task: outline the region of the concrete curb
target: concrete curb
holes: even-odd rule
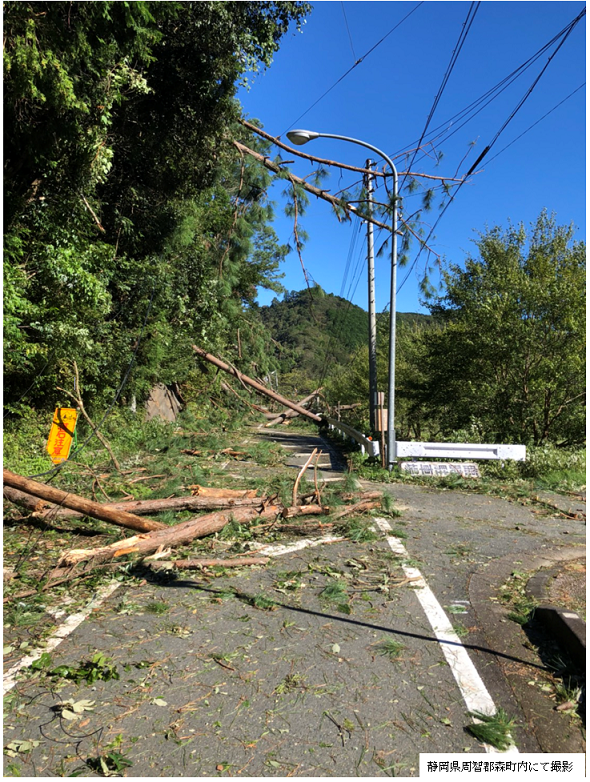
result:
[[[547,603],[547,584],[561,571],[559,566],[547,571],[538,573],[528,581],[526,589],[527,594],[539,601],[540,605],[535,610],[535,618],[542,622],[548,630],[554,634],[558,641],[579,666],[585,667],[586,661],[586,624],[576,612]],[[585,552],[577,557],[568,557],[565,561],[585,557]]]
[[[553,702],[539,689],[529,684],[539,663],[538,657],[528,646],[526,635],[520,626],[506,619],[506,610],[497,601],[498,591],[515,569],[515,555],[511,554],[493,561],[473,574],[468,585],[469,597],[481,631],[490,648],[499,653],[498,662],[506,681],[522,711],[526,722],[538,748],[532,748],[533,739],[523,736],[523,742],[517,741],[519,748],[526,752],[585,752],[585,745],[581,732],[570,729],[568,716],[555,710]],[[518,569],[531,572],[543,568],[554,568],[560,563],[585,556],[585,546],[533,550],[529,555],[519,555]],[[506,655],[520,658],[520,662],[507,660]]]

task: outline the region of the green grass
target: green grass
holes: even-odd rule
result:
[[[502,586],[499,593],[500,602],[508,609],[507,618],[524,627],[531,620],[538,601],[526,594],[526,585],[530,574],[514,571],[509,578]]]
[[[341,581],[336,581],[328,584],[320,593],[320,598],[334,602],[339,602],[348,598],[345,585]]]
[[[399,659],[403,650],[405,648],[403,644],[393,639],[382,639],[375,647],[377,654],[381,656],[385,656],[392,661]]]
[[[161,601],[154,601],[147,604],[145,608],[146,612],[160,615],[166,613],[170,608],[169,604],[165,602]]]
[[[351,540],[358,543],[375,541],[379,537],[370,523],[362,518],[355,517],[351,517],[338,525],[339,531]]]
[[[515,719],[509,718],[506,712],[500,707],[495,714],[490,716],[478,711],[470,712],[470,716],[480,721],[467,726],[467,731],[479,740],[500,750],[504,751],[514,744],[511,732],[516,723]]]
[[[277,686],[274,691],[277,694],[283,694],[295,690],[304,688],[305,684],[305,677],[298,674],[288,674]]]

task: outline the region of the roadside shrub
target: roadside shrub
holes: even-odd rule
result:
[[[480,469],[485,477],[506,480],[532,479],[542,487],[553,489],[573,489],[585,485],[586,477],[586,449],[567,450],[558,448],[550,443],[543,446],[527,446],[527,456],[525,462],[504,461],[480,463]]]

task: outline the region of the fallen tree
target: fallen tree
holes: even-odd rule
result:
[[[140,515],[170,511],[229,509],[235,507],[252,507],[259,506],[266,498],[251,496],[238,497],[210,496],[192,496],[139,500],[126,500],[118,502],[100,503],[100,507],[115,510],[122,510],[136,515]],[[46,520],[61,518],[82,518],[85,514],[75,510],[53,506],[48,508],[46,503],[29,494],[5,487],[4,496],[11,501],[20,506],[31,510],[34,517]]]
[[[299,415],[299,413],[292,409],[286,409],[274,417],[265,424],[265,427],[270,427],[279,423],[283,423],[287,420],[295,417]],[[319,394],[322,389],[320,388],[296,403],[300,406],[303,406],[309,403]]]
[[[203,537],[220,531],[231,520],[241,524],[248,523],[254,519],[275,517],[281,515],[288,518],[302,514],[326,514],[329,509],[311,505],[292,508],[284,508],[272,505],[260,508],[237,508],[230,510],[216,512],[192,519],[170,527],[131,537],[97,549],[74,549],[62,555],[57,567],[74,565],[89,559],[95,564],[130,554],[146,555],[157,550],[161,547],[173,547],[186,544],[198,537]]]
[[[197,346],[193,345],[193,349],[199,357],[205,360],[229,374],[237,378],[240,382],[253,388],[262,394],[308,418],[319,424],[323,423],[321,417],[307,410],[303,407],[280,395],[232,367],[228,365],[216,357]]]
[[[166,529],[166,525],[156,521],[144,519],[123,510],[112,509],[100,504],[74,494],[57,489],[46,484],[42,484],[4,469],[3,473],[4,485],[67,508],[78,511],[83,515],[109,522],[116,525],[142,532],[148,532],[162,529]]]

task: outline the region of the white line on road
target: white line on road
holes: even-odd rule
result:
[[[491,716],[496,713],[496,707],[481,678],[440,604],[418,569],[402,564],[402,568],[406,576],[413,579],[413,584],[416,588],[415,593],[440,644],[443,653],[449,665],[469,712],[477,711]],[[374,518],[376,525],[386,536],[387,541],[393,552],[405,558],[409,558],[408,552],[399,539],[391,535],[391,527],[385,518]],[[484,743],[486,751],[492,753],[500,751]],[[518,749],[512,745],[506,752],[518,754]]]
[[[52,651],[86,619],[88,615],[114,592],[120,586],[121,582],[115,580],[99,590],[91,601],[79,612],[70,616],[47,641],[43,648],[37,649],[30,655],[23,658],[3,675],[3,693],[5,694],[16,684],[16,677],[20,670],[27,667],[40,658],[43,653]]]
[[[346,538],[331,536],[325,536],[320,538],[304,539],[291,544],[281,545],[259,544],[251,545],[251,547],[258,554],[270,556],[277,556],[301,550],[308,547],[314,547],[323,544],[332,543],[344,540]]]
[[[84,621],[92,611],[103,602],[120,586],[121,582],[115,581],[98,590],[94,598],[87,604],[83,610],[70,616],[47,641],[45,645],[22,659],[5,673],[3,677],[3,695],[15,686],[17,674],[23,669],[27,667],[40,658],[43,653],[52,651]],[[331,536],[325,536],[320,538],[310,539],[304,539],[288,545],[275,545],[255,544],[250,547],[258,553],[270,556],[278,556],[301,550],[308,547],[314,547],[319,545],[333,543],[345,539],[341,537]]]

